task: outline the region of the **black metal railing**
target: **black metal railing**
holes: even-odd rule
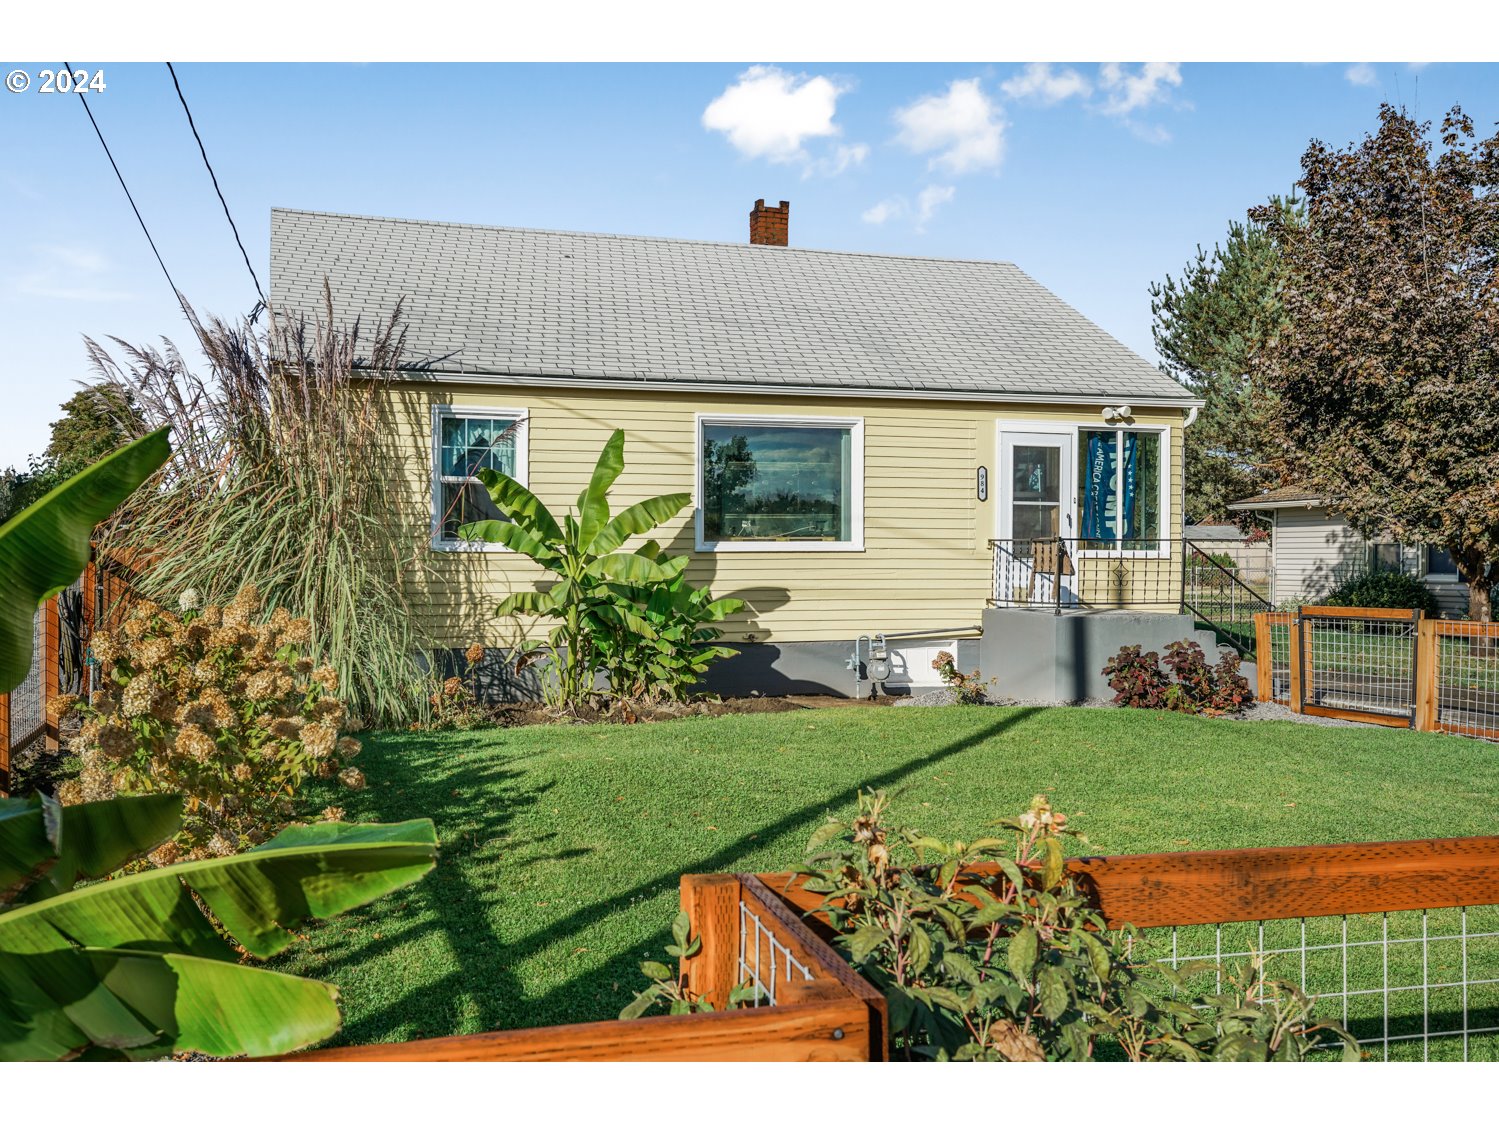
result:
[[[1045,608],[1057,613],[1067,610],[1173,610],[1191,614],[1245,654],[1253,647],[1253,614],[1269,609],[1269,569],[1226,564],[1181,537],[1101,541],[1075,538],[991,539],[993,570],[991,606]]]
[[[1271,573],[1269,567],[1254,567],[1228,560],[1226,564],[1192,543],[1186,543],[1182,602],[1183,608],[1213,629],[1221,641],[1230,644],[1243,655],[1250,655],[1254,647],[1254,614],[1273,609],[1270,599]]]
[[[993,577],[990,603],[994,606],[1048,608],[1057,613],[1067,610],[1179,609],[1183,597],[1183,539],[1162,538],[1103,541],[1076,538],[992,539]]]

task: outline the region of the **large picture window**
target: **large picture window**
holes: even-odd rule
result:
[[[1079,445],[1079,507],[1083,548],[1125,547],[1129,549],[1152,550],[1160,546],[1164,505],[1162,443],[1164,436],[1160,431],[1110,430],[1081,430]]]
[[[698,480],[697,547],[701,550],[862,550],[862,423],[860,419],[761,417],[700,417],[698,435]]]
[[[504,549],[494,544],[466,542],[458,537],[458,528],[465,524],[490,519],[506,518],[492,503],[484,486],[475,478],[479,470],[486,467],[526,483],[525,414],[523,410],[439,406],[434,409],[433,434],[432,545],[442,549]]]

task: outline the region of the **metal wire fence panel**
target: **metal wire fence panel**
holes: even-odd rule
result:
[[[31,664],[25,679],[10,693],[8,745],[12,752],[20,750],[45,731],[45,718],[43,692],[43,611],[39,608],[33,615],[33,642]]]
[[[1499,624],[1468,621],[1441,621],[1434,625],[1435,650],[1432,662],[1435,683],[1432,689],[1435,727],[1443,731],[1499,741]]]
[[[1270,673],[1270,687],[1269,700],[1287,704],[1291,697],[1291,672],[1294,626],[1294,615],[1287,613],[1266,613],[1268,650],[1257,653],[1258,660],[1267,662]]]
[[[1136,953],[1176,968],[1203,963],[1233,974],[1263,955],[1266,977],[1291,982],[1316,1001],[1314,1016],[1336,1019],[1356,1038],[1369,1056],[1383,1060],[1499,1060],[1499,905],[1188,926],[1143,931]],[[1223,990],[1224,973],[1212,971],[1188,978],[1180,994],[1189,999]]]
[[[794,980],[812,980],[812,970],[800,961],[788,946],[782,942],[749,903],[741,900],[739,907],[740,934],[737,978],[741,985],[753,987],[752,1006],[776,1006],[778,984]]]
[[[1300,660],[1300,701],[1302,706],[1403,719],[1414,726],[1417,688],[1416,659],[1419,610],[1402,615],[1371,615],[1376,611],[1335,615],[1324,609],[1315,615],[1302,614],[1297,623],[1301,639],[1294,656]]]

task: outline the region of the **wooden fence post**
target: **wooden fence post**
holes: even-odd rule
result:
[[[1255,648],[1257,681],[1256,686],[1256,696],[1259,701],[1273,701],[1273,659],[1272,632],[1267,614],[1262,612],[1253,614],[1256,642]]]
[[[45,747],[49,751],[56,751],[60,744],[60,734],[57,720],[54,716],[54,704],[60,692],[59,685],[61,663],[60,654],[60,620],[59,597],[55,596],[42,605],[41,647],[39,665],[41,679],[40,690],[44,728]]]
[[[739,917],[742,888],[738,877],[733,874],[711,874],[707,875],[683,875],[680,885],[681,909],[691,917],[691,936],[701,938],[702,946],[697,955],[682,962],[681,967],[690,990],[709,999],[717,1010],[726,1010],[730,991],[739,983],[737,979],[739,952]]]
[[[10,717],[11,701],[9,693],[0,693],[0,795],[9,795],[10,741]]]
[[[1302,666],[1305,656],[1302,622],[1299,612],[1288,622],[1290,677],[1288,707],[1295,713],[1302,713]]]
[[[1416,688],[1415,729],[1426,731],[1438,730],[1440,696],[1440,659],[1438,629],[1438,621],[1422,617],[1417,626],[1416,659]]]

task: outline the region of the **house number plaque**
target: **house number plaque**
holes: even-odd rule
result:
[[[977,497],[980,502],[985,502],[988,498],[988,471],[986,466],[979,466],[977,470]]]

